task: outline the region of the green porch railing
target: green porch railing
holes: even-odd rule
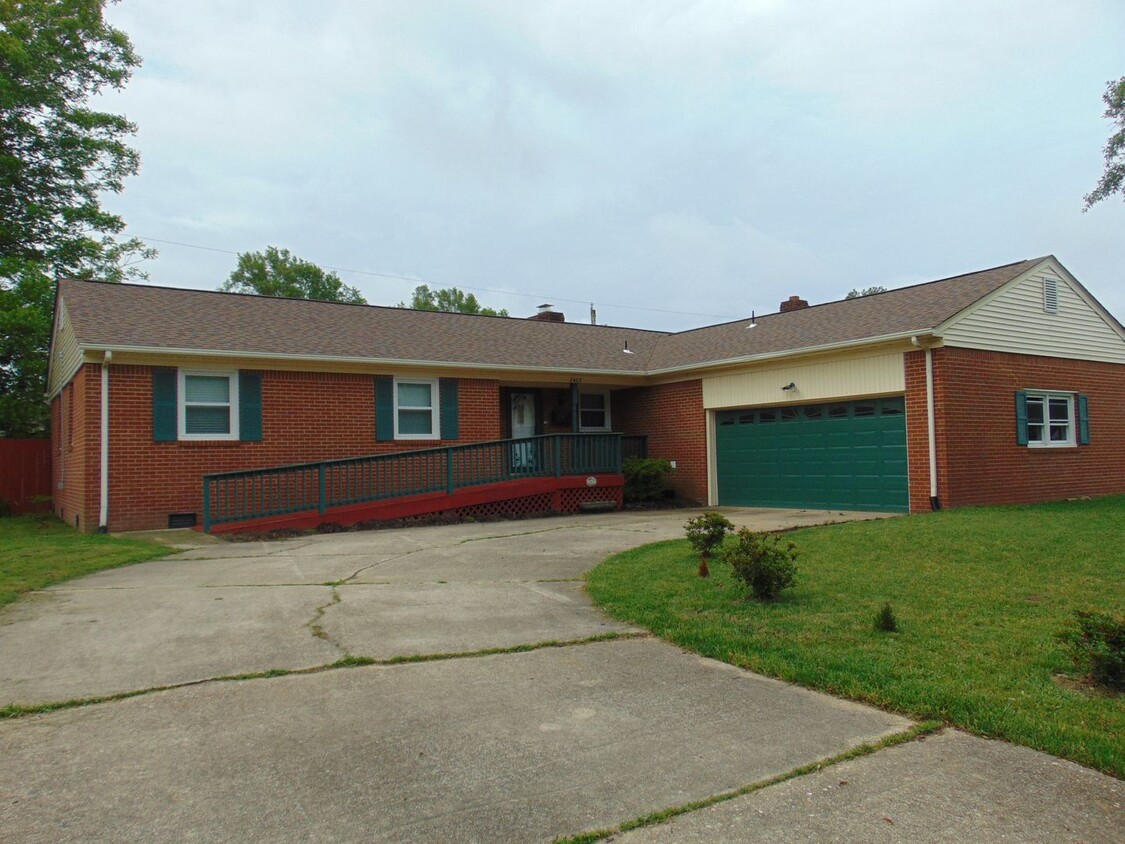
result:
[[[444,491],[451,494],[461,488],[523,478],[622,472],[622,435],[608,434],[558,434],[460,445],[203,476],[203,530],[209,533],[213,525],[315,510],[324,516],[329,508],[418,494]]]

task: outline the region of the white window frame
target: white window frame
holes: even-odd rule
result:
[[[439,379],[433,378],[403,378],[395,377],[393,381],[394,433],[394,440],[440,440],[441,436],[440,401],[440,390]],[[431,404],[429,408],[431,415],[431,433],[427,434],[405,433],[400,433],[399,416],[400,407],[398,388],[400,384],[423,384],[431,386]],[[426,409],[419,406],[408,406],[400,409],[414,410]]]
[[[179,440],[190,441],[236,441],[240,439],[239,415],[239,379],[237,371],[196,370],[179,369],[177,388],[177,435]],[[229,406],[230,414],[230,431],[226,434],[207,433],[203,434],[188,434],[186,428],[186,412],[188,404],[186,400],[186,380],[187,376],[226,377],[229,382],[229,403],[207,403],[191,402],[192,406]]]
[[[610,408],[610,390],[584,390],[579,393],[578,419],[580,432],[608,432],[612,430],[612,426]],[[587,395],[600,395],[604,397],[604,426],[587,426],[582,424],[582,397]]]
[[[1027,437],[1028,441],[1027,448],[1068,448],[1077,447],[1077,403],[1075,394],[1067,392],[1035,390],[1026,390],[1025,395],[1025,404],[1027,408],[1028,424]],[[1051,399],[1061,399],[1067,401],[1067,439],[1054,441],[1050,437],[1051,422],[1050,417],[1050,403]],[[1043,415],[1042,432],[1046,439],[1034,440],[1031,436],[1031,416],[1030,407],[1032,400],[1043,401]]]

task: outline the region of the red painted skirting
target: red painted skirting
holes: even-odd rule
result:
[[[392,520],[439,513],[540,496],[549,496],[549,510],[556,512],[574,512],[578,510],[578,500],[612,500],[618,510],[622,507],[624,476],[615,474],[590,475],[597,482],[591,486],[586,476],[575,476],[523,479],[460,489],[452,494],[442,492],[430,493],[333,508],[323,515],[313,511],[212,526],[212,533],[226,533],[244,531],[266,531],[280,529],[310,529],[326,523],[347,525],[376,520]]]

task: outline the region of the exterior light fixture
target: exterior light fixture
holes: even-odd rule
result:
[[[792,391],[796,390],[796,386],[794,382],[790,382],[790,383],[780,388],[783,391]]]

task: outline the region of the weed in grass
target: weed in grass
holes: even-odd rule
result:
[[[1070,649],[1072,658],[1076,666],[1085,673],[1092,683],[1110,690],[1125,691],[1125,615],[1112,615],[1108,613],[1093,611],[1075,611],[1076,629],[1069,629],[1060,634],[1060,638]]]
[[[875,616],[874,625],[874,629],[878,632],[898,632],[899,628],[899,624],[892,607],[890,603],[886,602]]]

